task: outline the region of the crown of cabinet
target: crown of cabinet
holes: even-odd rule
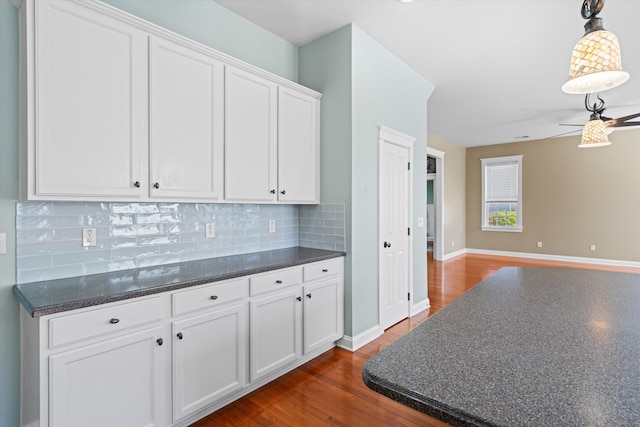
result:
[[[319,198],[319,93],[97,1],[25,0],[18,3],[21,19],[21,60],[24,72],[21,88],[21,200],[141,201],[317,203]],[[246,91],[233,79],[225,81],[237,72],[251,76],[253,81],[272,88],[265,105],[260,91]],[[248,135],[241,130],[226,138],[224,128],[241,120],[244,128],[260,130],[259,137],[247,142]],[[255,167],[242,178],[232,166],[238,162],[238,146],[244,157],[244,163]],[[251,100],[268,110],[253,110]]]

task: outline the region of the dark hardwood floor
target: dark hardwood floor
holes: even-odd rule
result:
[[[361,378],[362,367],[366,360],[407,332],[491,274],[504,266],[559,266],[639,273],[640,269],[629,267],[613,267],[597,265],[466,254],[443,262],[434,261],[430,252],[427,257],[430,309],[397,324],[386,330],[382,336],[352,353],[343,349],[335,348],[287,374],[195,423],[190,427],[243,426],[418,426],[429,427],[446,426],[448,425],[367,389]]]

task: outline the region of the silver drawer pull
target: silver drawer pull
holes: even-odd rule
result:
[[[115,324],[119,323],[120,320],[117,318],[113,318],[109,320],[110,325],[111,324]]]
[[[212,300],[217,300],[218,298],[218,296],[217,295],[213,295],[209,298]]]

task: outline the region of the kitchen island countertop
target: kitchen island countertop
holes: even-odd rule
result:
[[[605,426],[640,425],[640,275],[569,268],[505,267],[485,280],[368,360],[363,367],[363,379],[370,388],[395,400],[455,426]]]

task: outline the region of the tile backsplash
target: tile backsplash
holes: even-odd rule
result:
[[[126,269],[290,247],[301,246],[323,249],[345,250],[344,204],[300,205],[152,203],[18,202],[16,209],[17,253],[17,282],[22,283],[93,274]],[[93,247],[82,247],[82,231],[84,227],[96,227],[97,244]],[[215,238],[205,238],[205,223],[215,223]],[[269,232],[269,220],[275,220],[276,230],[273,234]]]

